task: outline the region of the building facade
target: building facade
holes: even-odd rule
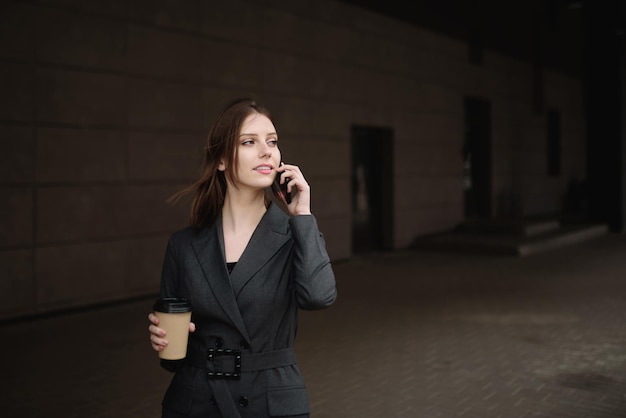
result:
[[[477,57],[473,43],[345,3],[330,0],[256,1],[43,0],[38,2],[14,0],[0,4],[0,188],[0,293],[6,296],[0,311],[0,320],[155,294],[167,236],[187,223],[187,207],[166,204],[169,195],[190,183],[197,175],[206,134],[217,111],[231,98],[253,94],[271,109],[279,132],[284,160],[299,165],[312,186],[313,207],[333,260],[346,259],[363,249],[403,249],[422,236],[448,230],[474,218],[514,218],[561,212],[571,184],[586,178],[585,118],[581,77],[547,68],[484,46]]]

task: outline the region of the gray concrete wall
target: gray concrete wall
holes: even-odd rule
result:
[[[167,206],[165,199],[196,176],[205,135],[216,112],[229,98],[254,93],[273,110],[286,160],[300,164],[312,187],[313,205],[333,260],[351,256],[350,167],[350,127],[355,124],[393,128],[395,157],[394,245],[399,248],[409,245],[416,237],[454,227],[463,220],[462,148],[463,142],[463,98],[468,94],[491,99],[493,113],[494,195],[505,191],[518,193],[526,215],[556,210],[570,174],[584,174],[584,127],[580,82],[561,75],[546,73],[546,104],[563,112],[564,175],[551,180],[545,173],[545,118],[532,113],[530,65],[486,50],[482,67],[469,64],[467,44],[331,0],[233,1],[226,2],[157,0],[112,1],[44,0],[38,2],[4,1],[0,7],[0,190],[0,294],[6,296],[0,318],[8,318],[149,294],[157,291],[164,245],[169,234],[186,224],[187,208]]]
[[[548,176],[546,116],[534,114],[532,106],[532,88],[531,67],[522,63],[515,63],[508,79],[508,92],[500,91],[488,96],[493,102],[493,144],[494,150],[493,171],[494,215],[501,216],[510,215],[502,207],[502,198],[513,198],[515,207],[511,210],[517,215],[527,216],[559,213],[563,208],[563,200],[569,181],[573,179],[582,180],[586,179],[586,154],[585,119],[582,98],[582,86],[579,80],[544,69],[545,101],[544,108],[559,111],[561,119],[561,175],[554,177]]]

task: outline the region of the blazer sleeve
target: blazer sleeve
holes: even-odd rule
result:
[[[167,245],[162,268],[160,288],[160,297],[174,297],[178,296],[178,265],[177,246],[173,235],[169,240]],[[170,372],[176,372],[182,363],[182,360],[172,360],[160,359],[160,366],[164,369]]]
[[[289,222],[294,242],[293,281],[294,279],[296,300],[300,308],[309,310],[320,309],[330,306],[335,300],[337,295],[335,278],[322,234],[319,230],[316,219],[313,215],[300,215],[290,218]]]

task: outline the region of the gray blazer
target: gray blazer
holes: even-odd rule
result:
[[[252,236],[246,248],[231,274],[226,269],[221,217],[212,226],[199,229],[187,228],[172,235],[168,244],[162,272],[161,297],[184,297],[191,301],[196,332],[190,334],[187,357],[178,367],[163,400],[163,417],[221,417],[225,418],[264,417],[309,417],[309,405],[303,381],[293,353],[299,309],[322,309],[333,303],[336,297],[335,279],[323,239],[313,215],[290,217],[272,203]]]

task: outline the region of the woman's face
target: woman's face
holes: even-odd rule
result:
[[[281,155],[278,146],[278,136],[275,127],[269,118],[259,113],[253,113],[247,117],[242,125],[237,144],[237,157],[235,171],[238,179],[237,186],[241,188],[264,189],[271,186],[276,176],[276,168],[280,165]]]

